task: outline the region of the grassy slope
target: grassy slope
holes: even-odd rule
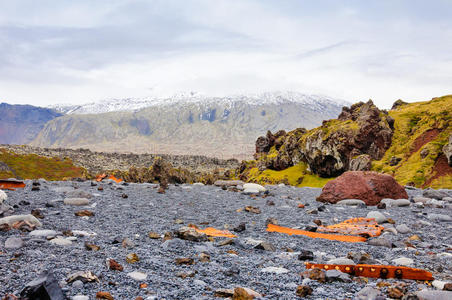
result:
[[[436,98],[430,101],[407,104],[389,112],[390,116],[395,119],[395,130],[391,147],[387,151],[382,159],[372,163],[372,169],[378,171],[393,175],[399,183],[404,184],[412,182],[418,187],[422,187],[427,182],[435,175],[434,165],[440,153],[442,148],[447,142],[449,136],[452,132],[452,95]],[[426,132],[436,127],[440,132],[436,137],[415,151],[415,143],[416,139],[422,139]],[[429,185],[434,188],[452,188],[452,175],[449,174],[433,180]],[[401,162],[395,166],[390,166],[389,161],[393,156],[401,158]],[[429,153],[425,158],[421,158],[420,152],[424,149],[428,149]]]
[[[84,177],[86,172],[83,168],[75,167],[70,159],[62,160],[55,158],[47,158],[33,154],[21,155],[10,152],[0,148],[0,161],[5,162],[12,171],[0,171],[0,178],[8,178],[13,177],[25,179],[32,179],[43,178],[49,180],[61,180],[65,178]]]

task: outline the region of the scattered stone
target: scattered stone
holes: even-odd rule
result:
[[[84,216],[88,217],[96,215],[94,213],[94,212],[87,210],[82,210],[75,212],[75,216],[84,217]]]
[[[448,283],[445,283],[443,287],[443,290],[450,291],[452,291],[452,282]]]
[[[131,248],[135,247],[135,245],[133,241],[126,237],[126,238],[123,239],[122,243],[121,243],[123,248]]]
[[[445,192],[439,190],[435,190],[430,188],[428,188],[423,191],[423,196],[427,198],[431,198],[439,200],[442,200],[442,198],[450,196],[449,195],[449,194]]]
[[[40,209],[34,209],[31,211],[31,215],[32,215],[37,218],[40,219],[44,219],[44,215],[42,213]]]
[[[385,222],[387,221],[387,217],[381,213],[377,211],[371,211],[367,214],[366,218],[373,218],[377,221],[376,222],[380,224]]]
[[[262,268],[261,272],[268,273],[272,273],[279,274],[288,273],[289,271],[288,269],[280,267],[267,267],[263,269]]]
[[[376,238],[368,240],[368,244],[373,246],[377,246],[384,247],[392,248],[392,243],[383,237],[378,237],[380,238]]]
[[[130,253],[126,255],[126,262],[132,264],[138,262],[140,260],[137,254],[135,253]]]
[[[68,246],[72,244],[72,241],[67,238],[59,237],[58,237],[51,240],[50,239],[50,243],[60,246]]]
[[[411,229],[405,224],[401,224],[396,226],[396,230],[401,233],[404,234],[411,232]]]
[[[366,286],[356,294],[358,300],[376,300],[381,294],[379,290],[374,288],[370,286]]]
[[[406,266],[412,266],[414,263],[413,259],[412,259],[405,257],[399,257],[401,258],[393,259],[392,261],[395,265]]]
[[[333,269],[334,270],[329,270],[325,272],[326,281],[329,282],[336,282],[334,281],[343,282],[351,282],[351,280],[349,274]]]
[[[241,223],[235,227],[231,229],[233,230],[232,231],[240,233],[241,232],[245,231],[246,229],[246,223],[242,222],[244,223]]]
[[[338,258],[332,259],[328,261],[327,260],[327,264],[340,265],[354,265],[355,263],[354,261],[348,258],[342,257],[343,258]]]
[[[99,299],[114,300],[113,296],[108,292],[102,291],[96,293],[96,298]]]
[[[365,205],[367,204],[363,201],[358,199],[344,199],[346,200],[341,200],[336,203],[337,205],[352,206]]]
[[[278,225],[278,223],[277,219],[273,218],[268,218],[265,223],[267,225],[269,224]]]
[[[31,215],[16,215],[0,218],[0,225],[3,224],[7,224],[10,226],[17,222],[27,222],[37,227],[41,227],[42,225],[40,221],[37,218],[30,214]]]
[[[29,233],[30,236],[39,237],[49,237],[57,235],[57,232],[53,230],[34,230]]]
[[[121,265],[116,261],[115,260],[110,258],[111,259],[107,259],[107,265],[110,270],[120,271],[124,271],[122,270],[124,269],[122,265]]]
[[[226,187],[232,186],[236,186],[241,185],[242,187],[245,183],[243,181],[239,180],[218,180],[214,182],[215,187],[216,186],[228,186]]]
[[[245,209],[247,212],[255,213],[256,214],[260,214],[261,212],[260,208],[251,206],[246,206]]]
[[[186,240],[197,242],[202,242],[207,241],[207,236],[206,234],[197,232],[194,228],[185,226],[180,228],[179,228],[175,233],[177,237],[181,239]]]
[[[262,241],[254,247],[256,249],[268,251],[272,251],[272,252],[276,251],[276,250],[275,246],[268,242]]]
[[[199,257],[199,261],[202,262],[210,262],[210,255],[208,253],[202,252],[204,253],[200,253]]]
[[[311,287],[306,285],[300,285],[297,287],[296,294],[298,296],[303,298],[308,296],[312,294],[313,291]]]
[[[313,268],[315,269],[310,269],[302,273],[304,278],[309,278],[309,279],[318,281],[322,283],[324,283],[326,280],[326,276],[324,271],[318,268]]]
[[[134,272],[127,273],[127,277],[128,276],[133,279],[137,281],[143,281],[147,279],[147,274],[140,272],[136,271],[132,271]]]
[[[404,296],[404,292],[398,287],[391,287],[387,290],[387,294],[389,298],[394,299],[400,299]]]
[[[161,237],[161,235],[155,232],[152,232],[152,231],[148,233],[148,237],[152,239],[160,239]]]
[[[443,291],[431,290],[423,289],[425,290],[418,291],[414,294],[421,300],[448,300],[452,299],[452,292],[448,291]]]
[[[452,222],[452,217],[448,215],[442,214],[437,214],[431,213],[433,214],[429,214],[428,213],[427,218],[434,221],[448,222]]]
[[[194,259],[192,258],[176,258],[175,262],[176,262],[177,265],[193,265],[194,263]]]
[[[90,203],[88,199],[86,198],[68,198],[64,199],[64,204],[68,205],[79,206],[84,206],[89,204]]]
[[[306,250],[301,250],[299,255],[298,256],[298,260],[304,261],[308,260],[312,260],[314,257],[314,255],[312,251]]]
[[[266,190],[266,188],[261,185],[253,183],[246,183],[242,185],[245,191],[248,189],[257,190],[259,194],[259,192],[265,192]]]
[[[20,292],[20,299],[42,299],[59,300],[65,299],[63,292],[54,276],[52,272],[45,271],[38,276],[38,278],[26,284],[25,288]]]
[[[17,237],[8,237],[10,238],[6,239],[4,246],[7,249],[18,249],[23,247],[24,246],[24,242],[21,238]]]
[[[386,209],[386,204],[384,203],[380,203],[382,202],[378,203],[377,208],[378,209]]]
[[[83,282],[83,283],[94,282],[99,282],[99,280],[97,276],[95,275],[90,271],[77,271],[77,272],[70,274],[67,279],[66,282],[69,283],[79,280]]]
[[[100,246],[94,244],[88,243],[90,242],[85,242],[85,244],[84,244],[86,249],[92,251],[99,251],[101,249]]]

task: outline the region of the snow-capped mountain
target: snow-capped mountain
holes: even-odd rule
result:
[[[31,144],[42,147],[87,148],[98,151],[136,152],[180,154],[200,154],[218,157],[239,157],[244,158],[254,153],[254,142],[258,136],[264,135],[267,131],[290,130],[300,127],[311,128],[321,125],[323,120],[336,118],[346,102],[323,96],[309,95],[293,92],[273,92],[269,93],[214,97],[194,93],[182,94],[167,98],[150,97],[146,98],[112,99],[76,106],[54,106],[53,108],[66,114],[49,122]]]
[[[287,92],[269,92],[252,94],[234,95],[222,97],[207,96],[196,92],[182,93],[177,94],[171,97],[153,97],[113,99],[109,99],[78,105],[60,104],[48,106],[56,111],[65,114],[95,114],[120,111],[137,111],[148,107],[159,106],[168,106],[188,104],[208,105],[214,103],[221,103],[230,108],[235,102],[243,102],[252,105],[273,104],[294,103],[312,106],[322,110],[325,105],[347,105],[351,104],[345,101],[325,96],[304,94],[297,92],[285,91]]]

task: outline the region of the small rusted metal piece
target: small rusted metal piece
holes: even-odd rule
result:
[[[18,188],[23,188],[26,186],[24,182],[23,181],[6,179],[0,179],[0,189],[14,190]]]

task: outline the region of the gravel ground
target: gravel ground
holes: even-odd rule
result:
[[[451,205],[441,208],[430,207],[418,208],[413,203],[407,207],[393,207],[381,210],[374,207],[356,208],[324,204],[314,201],[322,189],[281,186],[267,186],[269,195],[255,197],[213,186],[189,185],[170,186],[165,194],[159,194],[155,185],[149,184],[120,185],[103,183],[93,187],[90,182],[41,182],[40,191],[31,191],[30,181],[26,188],[7,192],[8,198],[5,203],[15,207],[14,214],[28,214],[34,209],[40,209],[43,216],[41,229],[55,230],[60,234],[66,230],[79,230],[96,233],[94,237],[79,237],[67,246],[54,245],[45,237],[35,237],[17,230],[0,231],[0,296],[9,293],[19,294],[27,282],[36,278],[41,271],[52,270],[68,298],[83,294],[93,300],[98,291],[108,291],[116,299],[134,299],[139,296],[145,299],[212,299],[216,290],[222,288],[247,287],[261,294],[266,299],[296,299],[296,288],[303,283],[313,289],[310,299],[336,299],[353,298],[365,287],[375,287],[382,279],[356,280],[349,282],[322,283],[303,279],[304,263],[297,258],[300,251],[308,250],[314,252],[313,262],[324,263],[333,258],[346,257],[349,252],[364,252],[369,254],[376,263],[393,264],[392,259],[403,257],[414,259],[413,267],[430,270],[437,280],[452,282],[452,222],[433,220],[430,214],[452,215]],[[275,218],[280,226],[303,228],[317,219],[328,225],[356,217],[365,217],[369,211],[378,211],[395,221],[395,224],[384,223],[385,228],[405,224],[412,232],[405,233],[386,231],[382,236],[393,244],[393,248],[373,246],[367,243],[348,243],[266,232],[267,218]],[[209,226],[221,229],[231,229],[242,223],[246,223],[246,230],[239,233],[233,243],[222,246],[226,238],[217,238],[212,242],[193,242],[174,238],[168,241],[148,238],[148,232],[152,231],[161,234],[176,230],[190,222],[202,228]],[[88,206],[65,205],[63,201],[69,191],[84,191],[93,196]],[[81,284],[65,283],[68,276],[77,271],[91,271],[99,278],[99,282]],[[429,284],[414,280],[385,280],[391,284],[406,283],[406,293],[426,288],[433,289]],[[275,246],[276,252],[252,248],[252,240],[263,240]],[[25,244],[18,249],[7,249],[4,242],[11,237],[20,237]],[[123,272],[110,270],[106,266],[106,258],[112,258],[124,267]],[[148,277],[140,282],[130,278],[127,274],[134,271],[146,273]],[[194,265],[177,265],[175,258],[194,258]],[[86,208],[96,214],[90,217],[78,217],[73,213]],[[126,262],[126,254],[136,253],[140,260],[133,264]],[[266,267],[287,268],[287,273],[263,272]],[[100,246],[99,252],[86,250],[85,241]],[[408,189],[409,198],[423,195],[421,189]],[[125,248],[114,240],[122,241],[127,237],[134,245]],[[261,209],[260,215],[242,209],[250,205]],[[202,252],[210,254],[210,262],[201,262],[199,256]],[[403,242],[417,234],[421,240],[409,240],[413,247],[407,247]],[[378,284],[381,293],[385,295],[387,287]],[[146,283],[148,288],[140,288],[140,283]],[[300,203],[306,207],[297,208]],[[97,190],[100,185],[104,191]]]

